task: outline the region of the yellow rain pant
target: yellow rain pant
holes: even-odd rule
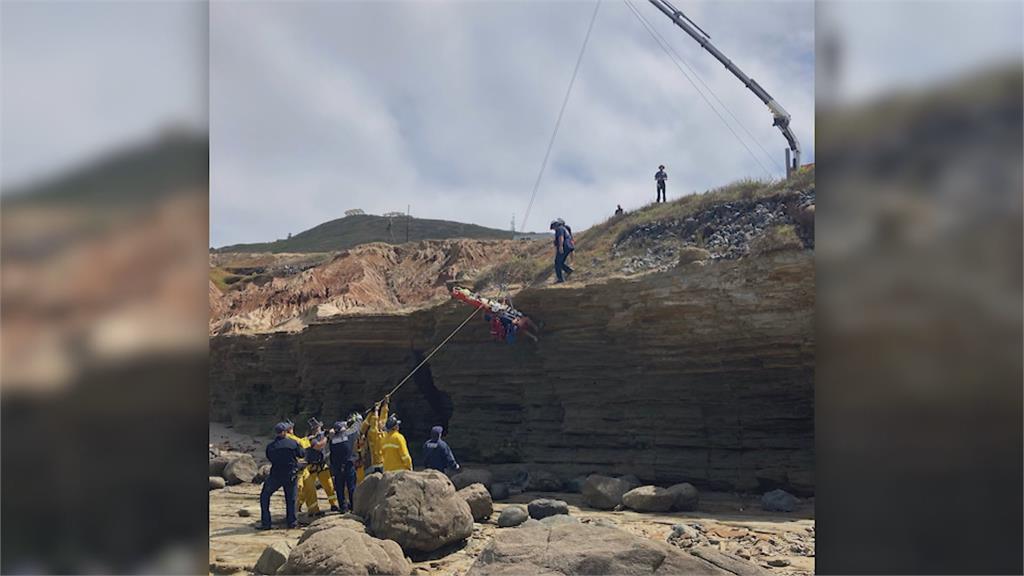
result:
[[[302,500],[304,503],[308,514],[316,514],[319,510],[316,486],[318,478],[328,497],[329,503],[333,506],[338,506],[338,499],[333,484],[332,476],[329,468],[324,467],[314,471],[310,469],[316,467],[306,467],[309,472],[302,486]]]

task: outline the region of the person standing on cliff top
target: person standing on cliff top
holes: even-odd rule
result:
[[[656,202],[666,202],[666,183],[668,176],[664,165],[660,165],[655,175],[656,183],[656,194],[657,192]]]
[[[574,242],[571,230],[560,217],[550,223],[550,229],[555,231],[554,245],[555,249],[554,267],[556,278],[556,283],[562,283],[575,271],[565,262],[574,250]]]

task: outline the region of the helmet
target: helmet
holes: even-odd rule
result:
[[[557,227],[559,223],[557,218],[556,220],[552,220],[550,224],[550,229],[553,229]]]
[[[401,425],[401,421],[396,414],[391,414],[388,418],[386,425],[386,429],[391,430]]]

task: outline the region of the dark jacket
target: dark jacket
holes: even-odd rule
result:
[[[457,468],[458,465],[450,448],[444,440],[438,439],[433,439],[428,441],[424,445],[423,461],[425,469],[432,469],[444,472],[447,468]]]
[[[304,456],[304,451],[298,442],[287,437],[278,437],[268,444],[266,451],[266,457],[270,461],[272,466],[270,474],[278,478],[290,478],[295,476],[298,470],[298,460]]]
[[[335,434],[330,445],[330,458],[332,466],[337,467],[343,467],[346,462],[355,461],[356,457],[356,446],[359,434],[358,427],[351,427]]]

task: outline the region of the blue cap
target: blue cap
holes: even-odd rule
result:
[[[333,428],[337,431],[339,431],[345,428],[345,423],[341,421],[337,421],[333,424]]]
[[[285,422],[278,422],[274,427],[275,432],[277,433],[286,432],[289,428],[289,424]]]

